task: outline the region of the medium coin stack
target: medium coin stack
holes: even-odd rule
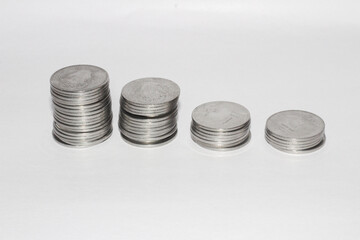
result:
[[[151,146],[165,143],[172,139],[177,134],[177,123],[178,101],[180,93],[180,89],[177,84],[169,80],[161,78],[142,78],[130,82],[123,87],[120,102],[119,126],[122,137],[129,142],[137,145],[146,146]]]
[[[88,65],[76,65],[63,68],[59,70],[52,75],[50,80],[51,86],[51,92],[54,112],[53,135],[58,142],[67,146],[80,147],[87,147],[104,141],[109,138],[112,132],[112,118],[111,103],[109,87],[109,78],[107,72],[99,67]]]
[[[231,150],[243,146],[250,138],[251,133],[250,132],[250,112],[244,107],[236,103],[220,101],[216,101],[203,104],[195,108],[192,114],[191,135],[193,140],[202,147],[214,150]]]
[[[266,123],[265,136],[268,143],[275,148],[281,151],[294,154],[311,152],[320,148],[325,143],[325,122],[318,116],[309,112],[297,110],[289,110],[277,113],[269,117]]]

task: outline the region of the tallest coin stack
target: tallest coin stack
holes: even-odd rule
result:
[[[53,74],[50,81],[51,85],[51,91],[54,113],[53,136],[58,142],[67,146],[80,147],[87,147],[104,141],[112,134],[112,120],[111,103],[109,87],[109,78],[107,72],[99,67],[88,65],[74,65],[59,70]]]

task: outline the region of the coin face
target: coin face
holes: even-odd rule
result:
[[[325,125],[324,121],[318,116],[312,113],[304,111],[296,110],[289,110],[277,113],[273,115],[267,120],[266,127],[268,131],[277,136],[281,138],[290,139],[306,139],[311,138],[315,136],[321,135],[324,131]]]
[[[141,78],[143,79],[138,79],[131,82],[125,85],[122,91],[122,95],[126,100],[136,104],[147,105],[156,105],[170,102],[178,98],[180,94],[180,90],[179,86],[175,83],[169,80],[161,78]]]
[[[75,66],[70,66],[59,70],[52,75],[50,80],[51,86],[59,90],[69,92],[85,92],[94,90],[103,86],[108,83],[109,80],[107,72],[101,68],[95,66],[87,65],[73,65]]]
[[[249,122],[250,120],[250,112],[244,107],[242,105],[230,102],[220,101],[212,102],[203,104],[194,109],[192,116],[194,122],[204,127],[212,129],[230,129],[237,128]]]

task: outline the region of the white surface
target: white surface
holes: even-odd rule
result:
[[[262,239],[266,240],[360,239],[360,150],[359,146],[360,98],[360,28],[359,1],[319,0],[287,1],[283,0],[265,1],[159,1],[0,1],[0,8],[0,124],[0,239],[60,239],[155,239]],[[110,73],[114,116],[114,133],[108,141],[95,147],[84,150],[69,149],[57,144],[51,137],[52,123],[49,86],[50,75],[59,68],[78,63],[94,64],[104,68]],[[164,148],[142,149],[127,144],[121,139],[116,125],[121,87],[131,80],[149,76],[165,77],[175,81],[182,87],[178,137]],[[191,111],[199,104],[215,100],[235,101],[247,107],[252,115],[252,142],[244,148],[234,153],[218,154],[200,149],[192,143],[189,133]],[[313,154],[297,157],[284,154],[269,147],[263,136],[264,125],[268,116],[275,112],[287,109],[304,109],[320,115],[326,122],[327,143],[323,149]]]

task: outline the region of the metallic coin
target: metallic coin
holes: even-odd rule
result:
[[[159,137],[168,133],[172,131],[172,129],[176,128],[177,125],[175,124],[167,125],[161,128],[154,129],[152,128],[144,129],[146,128],[141,129],[137,128],[134,128],[130,126],[123,121],[119,123],[120,130],[121,129],[122,129],[127,132],[136,134],[137,136],[141,136],[144,138],[154,138]]]
[[[241,131],[237,131],[235,132],[231,135],[227,135],[217,134],[219,135],[213,134],[208,134],[207,132],[201,131],[200,131],[192,126],[191,129],[191,130],[193,134],[208,140],[211,141],[224,141],[222,142],[238,140],[244,136],[248,135],[250,130],[248,129]]]
[[[238,134],[238,132],[245,131],[249,129],[251,122],[250,120],[248,123],[241,127],[236,129],[228,130],[220,129],[216,130],[212,129],[208,129],[200,125],[193,121],[192,123],[192,127],[198,131],[201,132],[203,132],[208,135],[214,135],[219,136],[221,135],[226,136],[230,136],[234,134]]]
[[[203,104],[194,109],[192,115],[191,134],[193,141],[205,148],[216,150],[230,150],[238,148],[242,146],[249,141],[251,133],[250,132],[250,128],[251,120],[249,111],[244,107],[238,104],[230,102],[218,101],[216,102],[211,102]]]
[[[54,121],[53,126],[53,136],[56,141],[66,146],[77,147],[88,147],[104,141],[109,138],[112,132],[112,118],[111,103],[109,87],[109,79],[106,71],[98,67],[87,65],[77,65],[64,68],[53,74],[50,81],[51,85],[51,90]]]
[[[50,81],[52,87],[58,90],[68,92],[86,92],[94,90],[101,87],[106,84],[107,84],[109,80],[107,72],[101,68],[95,66],[89,65],[76,65],[72,66],[66,67],[59,70],[52,75]]]
[[[54,130],[53,132],[53,136],[56,141],[61,144],[68,147],[81,148],[83,148],[90,147],[103,142],[109,138],[111,136],[112,132],[112,128],[110,128],[108,132],[103,136],[102,136],[97,139],[89,141],[84,140],[82,141],[72,141],[65,138],[66,139],[62,139],[62,138],[57,136]]]
[[[162,125],[165,123],[176,121],[177,117],[177,110],[175,110],[167,115],[154,118],[145,117],[147,118],[145,118],[130,114],[125,111],[121,111],[120,113],[120,117],[125,121],[130,122],[136,125],[145,126],[143,127],[149,126],[153,126]]]
[[[267,137],[266,140],[271,146],[280,151],[291,154],[301,154],[310,153],[318,150],[324,145],[326,140],[326,136],[324,135],[320,142],[316,145],[311,147],[299,149],[292,147],[283,147],[275,144],[270,140]]]
[[[120,99],[119,129],[124,140],[132,144],[144,147],[162,145],[170,140],[176,135],[177,129],[177,109],[180,90],[177,84],[169,80],[160,78],[144,78],[142,79],[134,80],[124,86]]]
[[[63,90],[59,90],[51,86],[51,91],[55,93],[57,95],[66,97],[71,98],[75,98],[82,97],[86,98],[91,97],[95,95],[97,95],[101,92],[107,90],[109,87],[109,81],[106,82],[108,83],[106,83],[100,87],[89,91],[83,92],[85,91],[75,92],[68,92]]]
[[[55,122],[54,124],[54,130],[55,130],[61,135],[68,138],[69,139],[74,139],[72,140],[79,139],[92,139],[97,138],[100,136],[110,128],[112,127],[109,125],[105,125],[101,126],[94,130],[90,130],[85,132],[79,131],[70,131],[66,129],[61,129]]]
[[[132,138],[129,138],[121,132],[121,135],[124,140],[128,143],[135,146],[145,148],[157,147],[162,146],[168,143],[174,139],[177,134],[177,130],[175,130],[172,135],[171,135],[167,138],[155,141],[145,141],[147,142],[142,141],[138,141]]]
[[[233,129],[241,127],[246,124],[250,121],[250,114],[248,110],[244,107],[236,103],[221,101],[211,102],[203,104],[194,109],[192,116],[193,121],[197,124],[203,127],[208,129],[225,130]]]
[[[294,151],[295,150],[299,151],[312,148],[320,144],[325,138],[325,136],[323,136],[323,138],[316,140],[317,141],[310,144],[306,144],[301,145],[293,144],[280,143],[275,141],[271,138],[267,136],[266,137],[267,142],[271,143],[271,145],[277,147],[277,148],[281,148],[290,150]]]
[[[135,139],[144,140],[141,138],[146,138],[146,142],[151,142],[160,140],[166,138],[171,135],[172,135],[173,132],[177,130],[177,126],[175,124],[172,129],[168,129],[167,131],[154,136],[155,135],[149,135],[143,134],[136,132],[131,132],[130,130],[126,129],[122,129],[122,133],[127,136],[133,138],[131,139]],[[121,124],[120,127],[122,127]]]
[[[58,128],[64,130],[62,131],[74,132],[83,133],[95,131],[105,125],[105,126],[109,125],[112,119],[112,116],[111,116],[107,119],[105,119],[98,122],[92,123],[86,123],[79,125],[72,125],[62,122],[57,121],[54,123]]]
[[[199,138],[195,135],[192,134],[191,136],[192,140],[200,146],[207,149],[211,150],[220,151],[228,151],[235,150],[242,147],[248,143],[250,141],[251,137],[251,133],[250,133],[243,139],[239,140],[239,141],[232,144],[225,144],[222,142],[218,142],[214,143],[214,142],[209,143]]]
[[[111,103],[110,96],[107,97],[97,103],[79,106],[75,106],[77,107],[61,104],[59,104],[55,101],[53,101],[53,107],[58,111],[66,115],[77,116],[91,115],[107,110],[107,108]]]
[[[64,123],[62,124],[70,125],[76,127],[91,125],[104,121],[106,119],[107,119],[112,116],[112,115],[111,111],[107,111],[99,115],[89,116],[72,118],[70,117],[66,117],[63,115],[58,114],[60,113],[54,113],[54,120],[57,122]]]
[[[168,103],[178,98],[180,94],[180,90],[179,86],[175,83],[169,80],[161,78],[141,78],[143,79],[138,79],[128,83],[124,87],[122,91],[122,97],[126,99],[127,101],[135,104],[144,105],[159,105]]]
[[[86,98],[83,96],[76,97],[71,97],[61,96],[58,94],[56,94],[52,91],[51,90],[52,96],[56,97],[52,100],[56,103],[60,105],[64,105],[71,106],[75,108],[81,106],[88,105],[99,102],[102,100],[103,100],[103,96],[105,96],[109,95],[109,89],[105,90],[107,91],[100,92],[96,95],[95,95],[90,98]]]
[[[266,124],[266,129],[275,135],[285,139],[308,139],[318,135],[324,132],[325,127],[325,123],[321,118],[314,114],[309,112],[297,110],[290,110],[288,111],[283,111],[275,114],[269,117]]]
[[[162,115],[165,115],[177,108],[178,97],[168,102],[163,102],[165,103],[155,105],[153,104],[145,105],[143,104],[141,105],[130,102],[122,96],[120,100],[120,104],[123,110],[124,110],[134,115],[150,117],[158,117]]]
[[[312,113],[300,110],[290,110],[277,113],[269,117],[266,123],[265,134],[266,141],[272,146],[277,149],[284,152],[297,154],[315,151],[324,145],[325,139],[325,123],[320,117]]]
[[[220,145],[227,146],[236,146],[246,140],[250,134],[250,132],[247,134],[240,136],[231,140],[215,139],[209,139],[204,136],[199,135],[192,131],[192,136],[197,138],[200,141],[207,144],[216,146]]]

